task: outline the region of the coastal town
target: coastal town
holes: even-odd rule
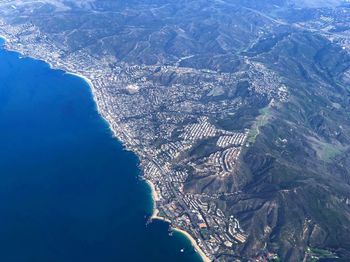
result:
[[[154,220],[163,220],[159,224],[165,227],[165,235],[178,231],[190,240],[194,248],[175,247],[177,256],[200,255],[203,261],[257,261],[314,261],[350,257],[350,205],[350,148],[349,95],[350,73],[350,5],[348,0],[282,1],[254,0],[242,1],[178,0],[174,1],[52,0],[5,0],[0,2],[0,27],[1,47],[7,53],[21,59],[33,58],[61,73],[74,75],[85,80],[95,102],[96,110],[108,125],[107,134],[121,142],[126,150],[135,154],[139,168],[136,181],[143,186],[149,186],[149,197],[153,197],[153,209],[141,214],[141,227],[148,230],[155,225]],[[132,204],[125,204],[134,212]]]
[[[204,260],[210,261],[220,258],[220,254],[233,254],[232,247],[246,242],[247,236],[235,217],[224,213],[218,200],[225,191],[220,188],[224,181],[234,176],[239,166],[241,154],[249,145],[249,139],[253,134],[248,127],[233,131],[221,128],[213,121],[218,114],[229,116],[247,103],[240,97],[228,100],[215,99],[243,79],[251,83],[248,92],[262,97],[267,101],[275,100],[281,103],[289,98],[287,87],[279,81],[278,76],[256,62],[245,61],[250,70],[233,74],[217,73],[213,71],[173,66],[132,66],[122,63],[117,63],[113,57],[104,56],[102,60],[92,56],[85,50],[69,52],[52,41],[34,25],[30,23],[14,26],[0,20],[0,35],[6,39],[5,48],[18,52],[22,55],[45,61],[53,68],[62,70],[82,77],[89,83],[99,112],[109,124],[114,136],[121,140],[127,149],[135,153],[139,157],[143,178],[149,183],[153,191],[154,213],[151,219],[162,219],[170,223],[171,227],[180,230],[189,236]],[[218,185],[217,193],[208,192],[204,186],[200,189],[189,189],[186,184],[193,177],[198,181],[209,181]],[[184,84],[177,80],[164,79],[168,75],[177,75],[179,79],[183,78],[190,79],[197,78],[196,82]],[[203,140],[212,146],[208,149],[200,149]],[[267,257],[276,256],[269,253]]]

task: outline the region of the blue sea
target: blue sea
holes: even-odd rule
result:
[[[125,151],[120,143],[114,138],[105,121],[99,116],[87,83],[75,76],[51,69],[46,63],[28,58],[22,58],[16,53],[0,49],[0,262],[93,262],[142,261],[201,261],[188,239],[179,233],[169,234],[169,225],[161,221],[155,221],[147,225],[147,221],[152,211],[151,190],[139,177],[138,161],[134,154]]]

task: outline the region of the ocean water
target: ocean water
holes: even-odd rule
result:
[[[201,261],[188,240],[182,234],[176,233],[169,237],[168,224],[161,221],[155,221],[148,225],[146,223],[152,211],[151,190],[138,177],[138,161],[132,153],[125,151],[121,145],[112,135],[106,123],[98,114],[88,86],[82,79],[57,70],[53,70],[43,62],[27,58],[21,59],[18,54],[0,49],[0,262],[105,262],[128,261]]]

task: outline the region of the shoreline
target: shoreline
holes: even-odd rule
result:
[[[211,260],[209,259],[198,245],[194,238],[187,232],[181,229],[175,227],[171,227],[171,221],[165,218],[158,215],[159,211],[157,208],[156,203],[160,200],[159,195],[153,183],[139,174],[144,180],[151,190],[152,202],[153,200],[152,214],[150,217],[150,221],[155,220],[160,220],[164,222],[169,223],[171,230],[178,232],[184,235],[190,242],[196,252],[201,258],[205,262],[210,262]],[[99,106],[95,92],[94,86],[91,80],[87,77],[79,73],[75,73],[67,70],[68,69],[57,67],[45,60],[28,56],[24,56],[36,60],[41,61],[49,65],[50,69],[55,70],[62,70],[64,74],[71,75],[80,78],[86,82],[92,95],[93,100],[95,104],[97,112],[107,124],[114,137],[119,140],[125,149],[127,149],[122,140],[117,136],[117,132],[113,129],[109,122],[104,116],[102,111]],[[19,55],[23,55],[21,53],[15,50],[8,50],[5,45],[6,42],[9,42],[6,36],[0,35],[0,39],[3,40],[3,44],[0,47],[1,48],[7,51],[18,53]],[[135,154],[137,158],[138,157],[136,153],[131,150],[129,150]]]
[[[209,259],[198,245],[194,238],[186,231],[183,230],[175,227],[171,229],[174,230],[172,231],[178,232],[184,235],[190,240],[191,244],[199,256],[202,258],[203,262],[211,262],[211,260]]]
[[[1,39],[5,42],[3,43],[8,42],[8,40],[5,36],[1,35],[0,34],[0,39]]]
[[[151,190],[152,197],[153,201],[153,210],[151,218],[150,216],[150,221],[155,220],[160,220],[169,223],[170,225],[171,230],[182,234],[190,241],[192,246],[194,249],[204,262],[209,262],[211,261],[205,254],[199,246],[193,237],[187,232],[183,230],[176,227],[172,227],[171,225],[171,221],[165,218],[158,215],[159,211],[156,206],[156,201],[159,201],[159,197],[157,192],[156,192],[154,184],[150,181],[146,179],[145,180],[145,181]]]
[[[149,219],[150,222],[152,222],[152,220],[160,220],[168,223],[171,224],[171,221],[165,218],[158,215],[159,211],[157,208],[157,201],[161,200],[160,199],[158,194],[153,183],[149,180],[143,177],[143,179],[148,186],[151,190],[151,194],[153,205],[152,210],[152,214]]]
[[[86,82],[89,87],[90,93],[91,91],[92,98],[95,104],[97,112],[106,123],[108,127],[108,128],[112,133],[114,138],[115,138],[121,143],[125,150],[126,148],[122,140],[118,137],[116,132],[112,127],[109,122],[105,117],[103,114],[102,110],[100,108],[97,100],[97,96],[95,93],[95,89],[93,84],[91,80],[87,77],[79,73],[76,73],[68,71],[64,69],[62,69],[64,73],[65,74],[74,76],[80,78],[84,81]],[[53,69],[55,68],[49,63],[50,67]]]
[[[145,182],[151,190],[151,194],[153,205],[152,210],[152,214],[150,217],[150,223],[153,220],[160,220],[164,222],[169,223],[171,230],[175,231],[182,234],[190,241],[192,246],[196,252],[201,258],[205,262],[211,262],[211,260],[209,259],[198,245],[194,238],[187,232],[181,229],[175,227],[171,227],[171,221],[165,218],[158,215],[159,211],[157,208],[156,204],[160,199],[157,191],[154,184],[149,180],[143,177]],[[115,138],[119,140],[123,145],[123,143],[118,137],[114,129],[110,125],[107,119],[104,118],[99,108],[96,98],[92,81],[87,77],[77,73],[69,72],[64,70],[65,73],[78,77],[82,79],[89,85],[92,95],[94,101],[98,112],[101,116],[107,123]],[[133,153],[137,156],[135,152]],[[52,68],[51,63],[50,66]]]
[[[155,186],[150,180],[144,179],[144,180],[148,185],[151,188],[152,198],[155,205],[155,202],[160,200],[159,196],[156,190]]]

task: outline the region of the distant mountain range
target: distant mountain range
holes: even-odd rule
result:
[[[157,204],[161,216],[171,220],[173,225],[188,231],[197,241],[209,259],[220,261],[257,261],[315,261],[325,259],[329,261],[346,261],[350,255],[350,8],[347,1],[329,0],[292,1],[288,0],[221,0],[211,1],[207,0],[83,1],[8,1],[0,2],[0,34],[8,38],[7,48],[50,62],[56,67],[82,74],[90,79],[96,88],[97,102],[107,120],[127,147],[139,156],[146,178],[154,184],[161,197]]]

